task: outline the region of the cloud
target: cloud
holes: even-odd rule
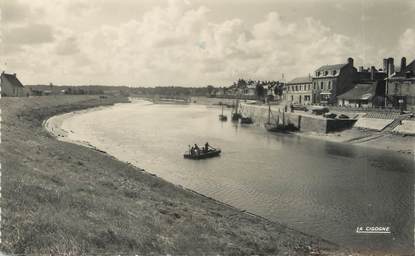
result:
[[[29,8],[17,0],[9,1],[5,0],[7,1],[0,1],[0,11],[2,14],[1,16],[2,20],[1,20],[3,25],[4,24],[16,22],[21,22],[22,20],[26,20],[29,15],[30,15],[30,11]]]
[[[402,56],[406,56],[410,58],[415,58],[415,29],[411,28],[407,28],[401,36],[399,40],[399,42],[400,52]]]
[[[56,46],[56,53],[59,55],[70,55],[79,53],[80,51],[77,40],[77,38],[73,36],[71,36],[60,41]]]
[[[347,57],[355,55],[360,52],[360,45],[347,36],[336,33],[315,18],[300,18],[290,22],[284,19],[276,12],[269,13],[254,24],[246,24],[242,19],[234,18],[213,22],[210,18],[210,9],[204,6],[196,6],[180,0],[170,1],[165,6],[153,8],[142,15],[119,24],[101,24],[86,30],[79,30],[72,25],[71,21],[77,22],[73,10],[87,14],[93,11],[87,1],[77,0],[73,6],[67,1],[57,1],[46,8],[43,1],[33,0],[31,10],[43,10],[42,22],[53,20],[53,25],[38,24],[14,25],[6,29],[8,44],[24,45],[19,52],[10,57],[15,64],[24,58],[29,64],[18,67],[35,82],[53,81],[57,83],[91,83],[165,85],[177,84],[184,85],[199,85],[208,84],[227,85],[240,77],[269,80],[280,79],[282,73],[291,78],[308,74],[321,65],[337,62],[345,62]],[[73,73],[78,74],[75,82]],[[49,56],[46,61],[43,56]]]
[[[24,26],[9,27],[3,30],[4,43],[9,44],[21,45],[24,44],[40,44],[50,42],[54,40],[53,31],[52,27],[48,25],[44,24],[28,24]]]

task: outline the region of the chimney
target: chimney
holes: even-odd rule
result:
[[[375,74],[376,70],[374,66],[371,66],[371,70],[370,77],[371,81],[374,81],[375,79]]]
[[[406,68],[406,58],[404,57],[402,57],[401,62],[401,71],[402,73],[405,72]]]
[[[348,65],[349,63],[353,68],[354,63],[353,58],[349,57],[347,60]]]
[[[364,67],[363,66],[359,66],[359,72],[363,72],[364,71]]]
[[[392,75],[395,71],[394,68],[394,59],[390,57],[389,59],[388,57],[388,76]]]
[[[384,73],[388,75],[388,59],[384,58],[383,61],[383,71],[386,72]]]

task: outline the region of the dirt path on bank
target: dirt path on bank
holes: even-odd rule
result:
[[[57,253],[76,254],[89,253],[181,254],[194,255],[209,254],[234,255],[309,255],[313,253],[319,255],[340,254],[335,245],[257,216],[251,215],[174,185],[133,166],[119,161],[105,153],[70,143],[59,141],[49,134],[42,126],[43,121],[54,115],[103,105],[109,105],[119,102],[126,102],[125,98],[111,98],[103,99],[93,96],[53,96],[49,97],[17,98],[1,98],[2,124],[2,141],[0,151],[2,167],[2,236],[1,252],[9,253]]]

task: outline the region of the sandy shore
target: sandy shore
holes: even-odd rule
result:
[[[102,99],[92,96],[58,96],[56,97],[8,98],[1,99],[2,120],[2,141],[0,153],[2,166],[2,238],[1,251],[8,253],[70,253],[75,255],[83,253],[93,253],[178,254],[199,255],[203,254],[240,255],[260,254],[265,255],[327,255],[343,253],[334,244],[289,228],[283,225],[246,213],[165,181],[129,164],[121,162],[103,152],[71,143],[57,140],[42,127],[44,121],[55,115],[103,105],[109,105],[127,100],[122,98],[112,98]]]
[[[378,132],[366,130],[360,130],[356,128],[339,132],[325,134],[312,132],[302,133],[296,133],[296,135],[305,137],[339,143],[350,144],[357,146],[387,150],[395,151],[409,157],[415,157],[415,136],[404,136],[395,134]]]

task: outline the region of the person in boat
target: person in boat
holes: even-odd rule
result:
[[[209,150],[210,144],[209,146],[208,142],[206,142],[204,148],[204,152],[206,152],[206,154]]]
[[[197,155],[200,155],[200,149],[196,143],[194,146],[194,150]]]

